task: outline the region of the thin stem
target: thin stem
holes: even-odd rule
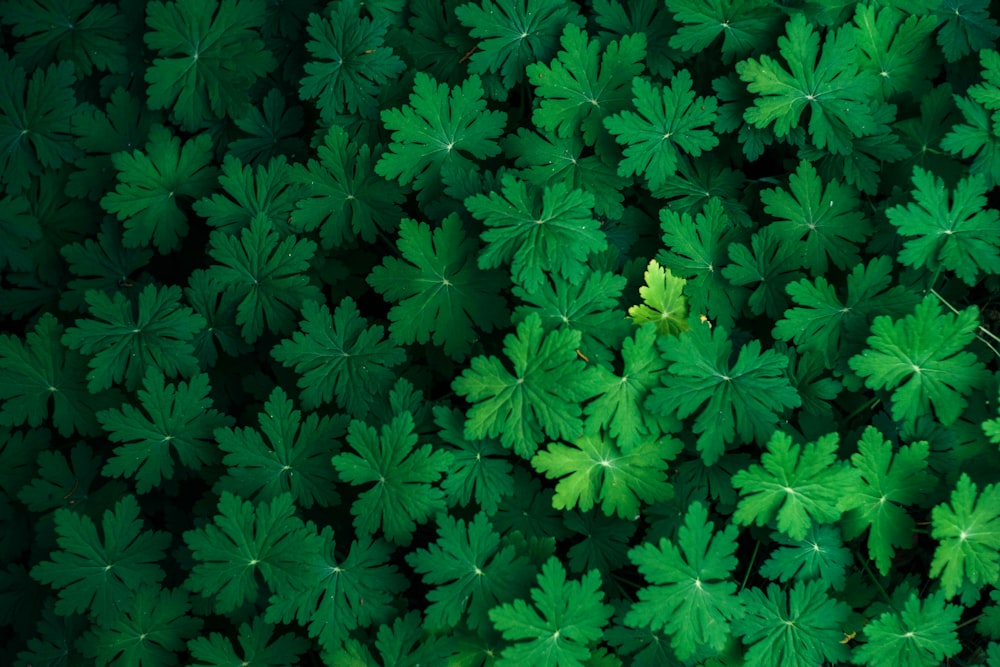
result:
[[[957,309],[933,289],[929,290],[934,296],[951,310],[954,314],[958,315],[961,313]],[[981,335],[977,334],[977,338],[984,344],[998,357],[1000,357],[1000,352],[991,343],[984,339]],[[1000,338],[981,325],[977,327],[980,332],[991,338],[998,343],[1000,343]]]
[[[752,555],[751,560],[747,568],[739,590],[742,591],[746,586],[749,576],[753,569],[753,566],[755,562],[760,545],[760,541],[756,539],[755,543],[755,547]]]
[[[939,265],[931,277],[928,283],[927,291],[933,292],[942,269],[942,266]]]
[[[867,559],[858,559],[860,560],[865,571],[878,589],[889,605],[892,606],[892,600],[869,567],[868,564]]]
[[[620,583],[625,584],[637,590],[643,587],[643,584],[627,577],[619,573],[614,573],[613,571],[612,576],[613,578]]]
[[[849,422],[863,411],[876,405],[880,402],[880,398],[876,397],[871,399],[853,411],[844,421]]]
[[[955,627],[956,631],[961,629],[976,622],[982,618],[985,614],[980,614],[968,620],[961,623]]]

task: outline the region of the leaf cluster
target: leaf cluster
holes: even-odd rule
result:
[[[838,3],[753,0],[295,0],[151,0],[133,3],[77,0],[0,0],[0,626],[2,666],[347,665],[583,666],[1000,665],[1000,70],[998,8],[985,0]]]

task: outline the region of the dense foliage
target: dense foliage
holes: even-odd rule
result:
[[[0,664],[22,667],[340,666],[394,665],[810,667],[827,664],[919,667],[1000,664],[1000,74],[998,8],[986,0],[836,1],[832,0],[169,0],[0,0],[0,624]]]

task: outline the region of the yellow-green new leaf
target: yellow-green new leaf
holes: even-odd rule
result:
[[[645,285],[638,290],[645,304],[630,306],[628,314],[638,326],[648,322],[655,322],[660,334],[677,334],[689,329],[686,299],[682,292],[687,280],[673,276],[670,270],[663,268],[655,259],[650,262],[644,275]]]

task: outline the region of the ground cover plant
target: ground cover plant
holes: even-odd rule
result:
[[[0,0],[0,580],[0,665],[32,666],[538,665],[543,666],[1000,666],[1000,67],[998,10],[986,0],[878,2],[723,0],[170,0],[166,1]]]

